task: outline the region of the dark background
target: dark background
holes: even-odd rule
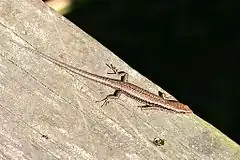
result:
[[[196,114],[212,124],[238,143],[240,143],[239,121],[238,117],[240,109],[239,102],[240,83],[239,72],[240,65],[239,60],[240,35],[239,14],[239,7],[231,1],[195,1],[187,0],[171,1],[167,0],[163,1],[135,1],[113,0],[86,0],[84,1],[76,1],[73,5],[73,11],[65,16],[71,21],[112,51],[132,67],[147,77],[173,95],[182,102],[189,105]]]

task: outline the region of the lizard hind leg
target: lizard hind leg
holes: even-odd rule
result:
[[[102,105],[101,106],[101,107],[108,104],[111,98],[112,99],[118,99],[120,96],[122,92],[121,90],[117,90],[112,94],[107,95],[104,99],[94,102],[96,103],[104,101]]]
[[[121,76],[121,81],[126,82],[128,81],[128,73],[127,73],[124,71],[118,71],[118,69],[114,66],[111,64],[106,64],[108,67],[109,68],[113,71],[111,72],[106,73],[109,74],[115,74]]]

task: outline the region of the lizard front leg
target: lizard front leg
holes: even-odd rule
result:
[[[164,92],[158,91],[158,95],[162,98],[169,101],[173,101],[178,102],[177,100],[170,96],[167,96]]]

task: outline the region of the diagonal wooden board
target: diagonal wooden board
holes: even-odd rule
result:
[[[187,115],[171,113],[159,110],[139,110],[138,103],[124,96],[115,101],[111,101],[107,106],[99,107],[102,105],[94,102],[113,92],[110,88],[95,83],[68,72],[37,55],[38,51],[77,67],[101,75],[107,74],[108,69],[104,63],[111,63],[130,74],[129,81],[144,87],[149,90],[155,92],[162,89],[151,82],[129,66],[99,43],[73,24],[38,0],[27,0],[23,1],[11,0],[2,0],[0,4],[0,92],[0,159],[145,159],[240,159],[240,146],[234,142],[214,127],[193,114]],[[166,140],[163,146],[157,146],[152,142],[154,138],[160,138]]]

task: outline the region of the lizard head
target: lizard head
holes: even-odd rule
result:
[[[169,101],[171,106],[172,106],[175,108],[171,110],[173,110],[173,111],[181,113],[193,113],[193,112],[189,107],[189,106],[176,101]]]

